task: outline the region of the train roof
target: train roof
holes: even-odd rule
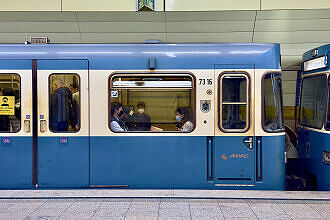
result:
[[[149,69],[149,61],[152,57],[156,62],[156,69],[212,69],[216,68],[221,69],[254,69],[280,69],[280,44],[235,43],[225,43],[221,44],[209,43],[200,43],[198,44],[48,44],[42,45],[20,44],[4,44],[0,45],[0,60],[17,59],[89,59],[89,69],[134,70]],[[5,62],[1,62],[2,66],[1,69],[4,69]]]
[[[303,74],[312,73],[321,71],[330,70],[329,62],[330,48],[330,44],[327,44],[316,48],[314,48],[304,53],[302,59],[302,66]]]

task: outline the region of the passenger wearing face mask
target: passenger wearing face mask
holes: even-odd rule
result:
[[[179,131],[187,132],[191,132],[194,128],[194,126],[192,122],[192,111],[190,107],[181,107],[176,110],[176,120],[178,121],[178,125],[180,126],[177,126]]]
[[[150,116],[145,113],[145,103],[141,101],[142,102],[138,102],[137,107],[137,112],[133,114],[134,128],[134,130],[139,131],[150,131],[151,127],[151,121]]]
[[[115,132],[122,132],[127,131],[127,127],[125,126],[124,122],[121,121],[120,118],[123,114],[123,108],[121,104],[119,103],[112,103],[111,106],[111,114],[112,114],[110,126],[111,130]]]

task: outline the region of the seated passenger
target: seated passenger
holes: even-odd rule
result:
[[[145,103],[141,101],[137,105],[137,113],[134,113],[132,117],[133,117],[134,127],[133,129],[136,131],[150,131],[151,127],[151,121],[150,116],[144,113],[145,111]]]
[[[122,132],[127,131],[127,129],[124,123],[124,122],[121,121],[120,118],[123,114],[124,113],[123,110],[122,105],[119,103],[112,103],[111,106],[111,118],[110,127],[112,131],[117,132]]]
[[[179,131],[187,132],[191,132],[194,128],[194,126],[192,122],[192,111],[190,107],[181,107],[176,110],[176,119],[179,123],[178,127],[177,125]]]

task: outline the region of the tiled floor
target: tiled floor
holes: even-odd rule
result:
[[[65,219],[141,219],[145,220],[152,219],[196,219],[200,220],[207,219],[303,219],[330,219],[330,201],[300,200],[274,200],[220,199],[158,199],[154,198],[146,199],[98,199],[92,198],[78,199],[73,198],[69,199],[0,199],[0,219]]]

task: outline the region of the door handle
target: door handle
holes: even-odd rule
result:
[[[30,128],[30,120],[24,120],[24,132],[26,133],[30,133],[31,129]]]
[[[40,132],[43,133],[47,131],[47,121],[45,120],[40,120]]]
[[[249,137],[246,139],[244,139],[244,143],[247,144],[249,144],[249,149],[253,149],[253,137]]]

